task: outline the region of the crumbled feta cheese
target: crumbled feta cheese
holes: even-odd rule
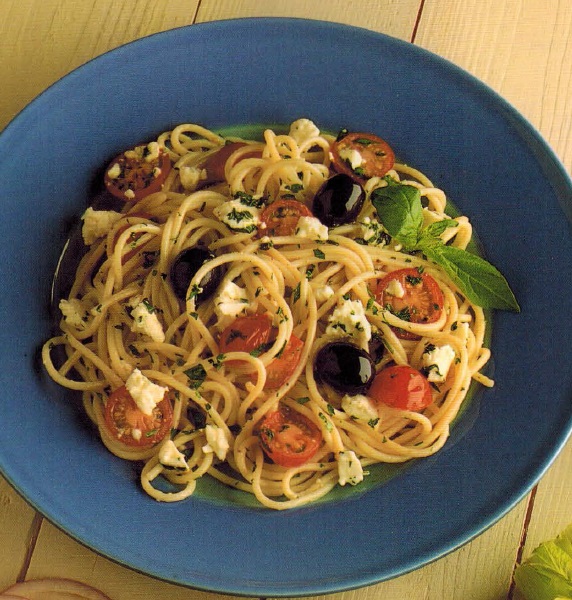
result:
[[[205,169],[200,169],[196,167],[188,166],[182,166],[179,170],[179,175],[181,184],[185,190],[195,190],[201,181],[206,179],[207,174]]]
[[[148,162],[152,162],[158,159],[160,155],[160,146],[158,142],[154,141],[147,144],[147,153],[144,159]]]
[[[225,460],[227,452],[230,446],[224,430],[218,426],[207,424],[205,430],[207,444],[202,448],[205,453],[215,453],[219,460]]]
[[[375,218],[365,217],[360,224],[361,225],[362,237],[365,243],[369,245],[380,246],[386,245],[388,236],[381,222]]]
[[[137,304],[131,313],[133,320],[131,331],[135,333],[141,333],[150,337],[153,341],[161,343],[165,341],[165,336],[162,325],[158,318],[155,308],[146,299]]]
[[[320,135],[320,130],[310,119],[302,118],[293,122],[290,127],[289,135],[294,138],[298,145],[301,145],[305,141]]]
[[[179,451],[175,443],[169,439],[164,442],[159,449],[158,456],[159,462],[165,467],[174,469],[187,471],[189,470],[189,466],[186,461],[184,454]]]
[[[115,179],[119,177],[121,174],[121,168],[119,163],[114,163],[111,168],[109,168],[107,172],[107,176],[111,179]]]
[[[314,293],[317,302],[322,303],[326,302],[329,299],[335,294],[335,290],[331,286],[327,285],[322,285],[316,289]]]
[[[215,300],[215,312],[219,319],[226,316],[236,317],[247,309],[250,304],[250,300],[246,290],[237,285],[231,281],[226,281],[220,290],[219,294]]]
[[[365,342],[371,340],[371,326],[366,316],[363,305],[360,300],[345,300],[338,304],[329,318],[329,324],[326,330],[326,334],[331,335],[346,335],[357,338]]]
[[[367,396],[360,394],[354,396],[346,395],[342,398],[341,405],[343,410],[352,417],[366,421],[371,421],[377,419],[379,416],[377,409],[372,402]]]
[[[405,290],[400,282],[396,279],[392,279],[386,287],[384,291],[393,296],[397,298],[403,298],[405,295]]]
[[[142,430],[137,428],[132,428],[131,433],[132,438],[136,441],[140,441],[142,437]]]
[[[295,233],[297,236],[314,240],[325,241],[328,239],[328,227],[320,222],[318,218],[310,216],[301,216],[297,223]]]
[[[351,485],[356,485],[364,479],[363,469],[360,461],[354,451],[349,450],[347,451],[338,452],[338,481],[339,485],[344,486],[347,482]]]
[[[135,197],[135,192],[131,189],[127,189],[124,193],[125,198],[130,199],[134,199]]]
[[[135,368],[125,383],[126,388],[132,397],[139,409],[146,415],[152,415],[154,409],[163,399],[168,388],[157,385],[150,381],[139,369]]]
[[[430,346],[423,354],[423,366],[428,372],[427,380],[431,382],[441,382],[445,381],[452,363],[455,357],[455,350],[448,344],[436,347]]]
[[[235,199],[224,202],[213,210],[214,214],[233,231],[244,232],[250,233],[256,229],[260,223],[260,209],[254,206],[246,205],[239,199]]]
[[[84,318],[85,314],[85,309],[80,300],[76,299],[66,300],[62,298],[59,303],[60,310],[66,323],[79,330],[83,330],[85,327],[85,322]]]
[[[348,162],[352,169],[352,171],[362,166],[364,162],[364,160],[362,156],[356,149],[348,147],[344,147],[340,149],[339,154],[340,158],[345,161]]]
[[[115,211],[96,210],[90,207],[84,212],[82,218],[83,222],[82,231],[83,240],[86,245],[91,245],[98,239],[106,235],[111,227],[122,217],[122,214]]]

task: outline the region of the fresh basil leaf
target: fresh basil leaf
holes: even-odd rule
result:
[[[429,236],[434,237],[438,237],[447,229],[451,227],[458,227],[458,222],[453,219],[442,219],[444,220],[434,222],[432,223],[422,230],[421,235],[422,237]]]
[[[519,313],[520,309],[517,301],[504,276],[491,264],[484,259],[463,249],[441,244],[424,244],[421,240],[420,248],[428,258],[440,266],[467,297],[471,301],[482,308],[511,310]]]
[[[413,186],[405,184],[399,184],[375,189],[371,195],[371,201],[377,211],[378,217],[390,235],[408,250],[414,249],[417,244],[423,221],[421,198],[419,189]]]

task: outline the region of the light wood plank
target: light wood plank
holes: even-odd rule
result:
[[[296,17],[338,22],[382,32],[409,41],[415,24],[421,0],[401,0],[397,3],[393,0],[355,0],[351,2],[344,0],[330,0],[326,2],[313,0],[294,0],[274,2],[266,2],[259,0],[202,0],[197,16],[197,22],[244,17]]]
[[[16,581],[27,558],[29,548],[34,537],[34,526],[36,522],[35,512],[14,490],[0,474],[0,549],[0,590],[5,589]]]
[[[99,556],[78,543],[46,521],[44,521],[27,575],[27,579],[43,577],[65,577],[81,581],[103,591],[114,600],[190,600],[228,600],[234,597],[193,590],[163,582],[133,571]]]
[[[568,171],[572,172],[572,59],[572,3],[565,1],[540,2],[536,0],[508,0],[504,2],[483,2],[479,0],[426,0],[416,39],[416,43],[448,59],[472,73],[502,95],[537,128],[557,153]]]
[[[531,518],[527,530],[522,555],[523,560],[529,557],[532,551],[541,543],[555,537],[567,526],[572,523],[572,479],[570,475],[572,471],[572,440],[570,440],[540,482],[538,486]],[[516,589],[513,600],[524,600]]]
[[[54,82],[81,64],[113,48],[141,37],[160,31],[193,23],[199,0],[173,0],[158,2],[154,0],[123,0],[119,3],[112,0],[64,0],[44,2],[33,0],[10,0],[3,3],[3,15],[0,21],[0,79],[3,88],[0,97],[0,131],[9,120],[38,94]]]

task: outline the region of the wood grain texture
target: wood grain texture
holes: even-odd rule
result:
[[[150,34],[194,22],[199,0],[173,0],[157,2],[153,0],[58,0],[39,2],[35,0],[3,1],[2,6],[3,15],[0,22],[0,79],[3,88],[0,97],[0,130],[18,112],[38,94],[61,77],[88,60],[120,45]]]

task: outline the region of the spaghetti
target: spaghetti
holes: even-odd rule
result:
[[[192,495],[198,479],[207,474],[223,483],[254,495],[266,508],[285,509],[316,501],[337,485],[358,484],[367,474],[367,466],[379,463],[398,463],[435,454],[443,445],[472,381],[491,387],[494,383],[482,372],[491,354],[484,344],[486,325],[484,310],[471,301],[445,271],[419,251],[408,251],[380,220],[372,199],[387,187],[402,186],[415,190],[422,203],[423,227],[447,221],[437,232],[441,243],[464,250],[471,240],[471,225],[464,215],[453,219],[445,214],[446,196],[421,173],[405,164],[385,164],[386,172],[367,173],[366,151],[337,147],[335,137],[321,133],[311,121],[300,118],[285,135],[266,129],[262,141],[228,140],[201,126],[186,123],[112,162],[106,173],[106,189],[121,199],[113,210],[89,208],[83,216],[83,234],[87,245],[68,297],[60,301],[60,332],[44,344],[42,361],[56,383],[82,393],[84,407],[110,452],[124,459],[144,462],[140,480],[147,494],[160,501],[177,501]],[[335,173],[348,177],[364,192],[355,214],[327,226],[313,215],[318,208],[336,211],[323,200],[325,186]],[[386,369],[403,367],[417,374],[426,401],[416,407],[377,379]],[[422,286],[428,295],[412,310],[415,286]],[[367,372],[350,373],[357,361]],[[171,483],[169,489],[156,483],[162,479]]]

